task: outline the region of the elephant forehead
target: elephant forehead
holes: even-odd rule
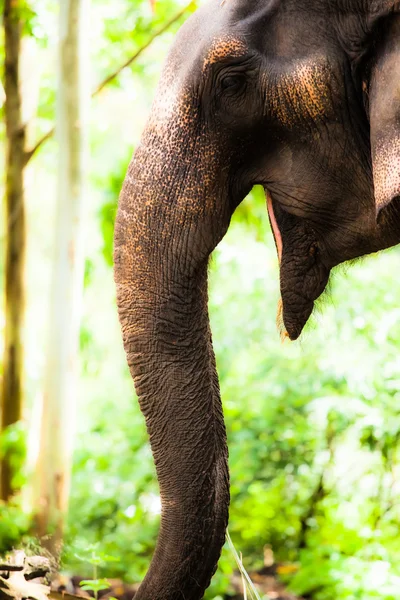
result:
[[[216,63],[229,57],[234,58],[243,56],[247,50],[247,46],[244,41],[231,35],[226,35],[221,37],[215,38],[209,48],[203,63],[203,69],[207,68],[208,66]]]
[[[334,81],[331,70],[326,61],[315,59],[298,62],[285,72],[280,74],[276,81],[276,90],[272,90],[272,109],[279,120],[284,124],[290,126],[305,118],[317,119],[322,117],[326,117],[333,114]]]

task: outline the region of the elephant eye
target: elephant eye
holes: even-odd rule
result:
[[[230,91],[235,92],[240,90],[244,86],[245,80],[243,75],[236,74],[226,75],[226,76],[222,78],[220,85],[223,91]]]

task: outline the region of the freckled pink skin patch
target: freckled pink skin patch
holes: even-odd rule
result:
[[[283,247],[281,234],[276,220],[273,208],[272,200],[271,196],[268,191],[266,191],[267,203],[267,207],[270,221],[273,231],[277,248],[278,257],[279,263],[281,263],[282,253],[282,249]]]

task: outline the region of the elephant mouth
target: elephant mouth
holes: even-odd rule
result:
[[[265,191],[268,213],[271,229],[273,233],[275,243],[277,251],[279,263],[281,263],[283,246],[281,233],[275,216],[272,199],[270,192],[266,188]]]
[[[285,211],[274,200],[269,191],[265,189],[268,214],[277,250],[280,272],[280,285],[281,299],[278,304],[277,323],[282,339],[289,337],[292,341],[298,338],[312,313],[315,301],[324,291],[329,280],[330,268],[325,265],[322,259],[321,245],[314,230],[307,221]]]

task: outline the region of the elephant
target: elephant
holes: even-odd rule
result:
[[[207,305],[207,271],[210,254],[226,233],[233,212],[255,184],[263,186],[279,262],[281,301],[279,311],[282,334],[296,340],[327,284],[333,266],[400,243],[400,2],[393,0],[209,0],[183,24],[168,55],[141,140],[128,169],[121,192],[115,227],[114,263],[118,311],[127,359],[148,431],[159,483],[162,506],[160,530],[152,562],[135,598],[139,600],[197,600],[202,598],[214,573],[225,538],[229,503],[229,482],[226,436]]]

